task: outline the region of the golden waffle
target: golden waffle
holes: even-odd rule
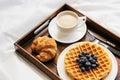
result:
[[[71,77],[72,78],[76,80],[98,80],[102,79],[106,77],[110,71],[112,66],[111,59],[109,57],[107,52],[99,45],[89,42],[80,42],[82,43],[78,43],[78,45],[76,45],[70,49],[68,51],[65,56],[64,60],[64,64],[66,71]],[[78,58],[78,55],[82,52],[89,52],[91,54],[96,54],[94,55],[98,56],[97,62],[99,63],[99,66],[95,68],[91,69],[88,71],[82,72],[80,68],[79,67],[78,63],[76,62],[76,58]]]

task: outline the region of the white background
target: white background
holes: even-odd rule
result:
[[[87,16],[98,23],[102,25],[106,28],[111,31],[115,34],[120,37],[120,0],[0,0],[0,80],[50,80],[50,78],[37,68],[31,63],[25,59],[21,56],[16,54],[14,47],[14,42],[24,35],[24,34],[30,30],[37,24],[47,17],[62,5],[65,3],[67,3]]]

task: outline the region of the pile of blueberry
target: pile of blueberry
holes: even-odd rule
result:
[[[98,57],[97,56],[93,54],[89,54],[88,52],[83,52],[79,54],[77,59],[75,60],[77,61],[82,72],[87,71],[88,71],[93,68],[95,68],[100,65],[99,64],[97,61]]]

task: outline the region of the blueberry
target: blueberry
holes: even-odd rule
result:
[[[96,63],[96,60],[94,59],[90,61],[93,65],[94,64]]]
[[[90,56],[88,60],[91,62],[93,60],[92,56],[91,58]]]
[[[85,66],[83,64],[79,64],[80,69],[81,68]]]
[[[81,63],[82,59],[82,57],[80,58],[78,58],[78,62]]]
[[[79,58],[83,56],[82,54],[77,55],[79,56]]]
[[[96,64],[92,64],[91,67],[94,68],[98,66]]]
[[[96,56],[93,54],[91,54],[91,57]]]
[[[93,58],[93,59],[97,60],[98,57],[94,55]]]
[[[83,60],[86,62],[89,60],[85,57],[83,57]]]
[[[90,54],[88,53],[87,51],[85,54],[86,56]]]
[[[79,58],[78,59],[77,57],[76,62],[79,62]]]
[[[98,62],[94,63],[97,65],[95,66],[99,66],[99,63]]]
[[[80,60],[84,59],[82,58],[84,57],[79,57]]]
[[[88,71],[92,68],[89,66],[90,67],[85,67],[85,70]]]
[[[83,58],[84,59],[81,59],[80,63],[83,64],[87,61]]]
[[[86,57],[88,60],[91,56],[90,55],[86,55]]]
[[[80,53],[83,55],[85,55],[85,52]]]
[[[81,71],[84,72],[86,70],[85,67],[81,67]]]
[[[85,65],[86,66],[88,67],[92,65],[91,64],[90,62],[86,62]]]

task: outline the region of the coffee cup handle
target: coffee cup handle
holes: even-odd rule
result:
[[[86,22],[86,16],[81,16],[83,17],[78,17],[78,25],[81,26]]]

